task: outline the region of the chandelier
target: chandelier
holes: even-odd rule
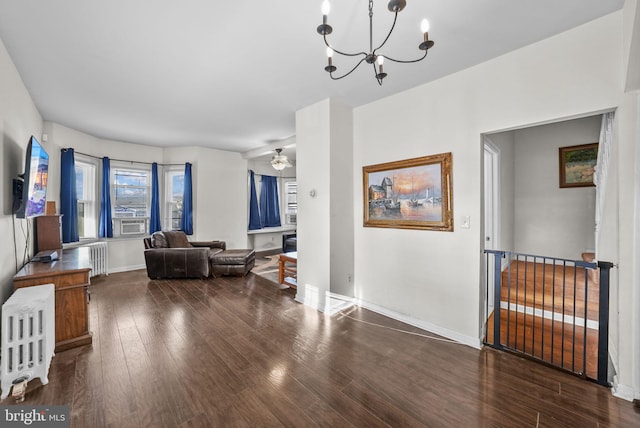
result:
[[[270,162],[273,168],[279,171],[283,170],[284,168],[292,166],[289,161],[286,155],[282,155],[280,154],[282,150],[281,148],[277,148],[279,149],[275,149],[276,153],[272,158]]]
[[[369,38],[370,44],[368,52],[364,52],[348,53],[340,51],[331,46],[327,40],[327,35],[332,34],[333,28],[327,22],[328,15],[330,11],[330,4],[328,0],[324,0],[322,5],[323,23],[317,27],[317,32],[322,35],[327,49],[328,65],[324,68],[330,75],[331,79],[338,80],[348,76],[364,62],[372,64],[375,77],[379,85],[382,85],[382,81],[387,75],[383,70],[383,63],[385,59],[398,63],[414,63],[423,60],[426,56],[428,51],[435,43],[428,38],[429,23],[425,18],[421,24],[421,28],[423,35],[423,40],[417,47],[425,53],[417,59],[409,60],[405,60],[395,59],[386,55],[378,54],[390,37],[395,27],[398,13],[404,9],[406,5],[406,0],[390,0],[388,4],[388,10],[394,14],[394,18],[393,23],[387,35],[381,44],[374,49],[373,44],[373,0],[369,0]],[[332,58],[334,53],[350,57],[362,57],[351,70],[341,76],[336,77],[333,73],[338,69],[333,65]]]

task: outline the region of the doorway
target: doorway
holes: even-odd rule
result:
[[[484,138],[484,199],[483,203],[484,219],[484,250],[494,250],[498,249],[499,219],[498,221],[499,213],[498,205],[499,199],[499,150],[486,135]],[[486,279],[487,283],[485,288],[486,310],[485,322],[494,310],[494,294],[491,289],[494,282],[495,271],[487,266]]]
[[[601,114],[588,117],[500,132],[483,136],[483,248],[490,251],[484,262],[485,275],[482,282],[485,299],[485,343],[501,349],[507,349],[530,356],[593,379],[602,377],[595,370],[599,362],[599,306],[608,307],[608,302],[599,302],[599,282],[593,280],[595,265],[583,262],[581,255],[594,250],[595,187],[587,186],[564,187],[560,181],[559,168],[562,150],[598,142],[602,120]]]

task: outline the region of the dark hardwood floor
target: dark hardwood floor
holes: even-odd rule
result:
[[[590,328],[586,329],[586,353],[584,348],[585,340],[583,327],[578,326],[574,328],[572,324],[526,315],[522,312],[509,311],[501,308],[501,338],[500,343],[516,352],[520,352],[572,372],[582,374],[593,380],[597,379],[598,337],[598,331]],[[487,322],[487,333],[486,344],[494,344],[494,313],[492,313]]]
[[[54,357],[47,386],[30,385],[25,404],[70,405],[73,427],[230,427],[279,426],[302,427],[392,426],[466,427],[487,426],[514,427],[621,427],[640,426],[640,415],[631,403],[613,397],[608,389],[560,371],[509,354],[487,349],[480,350],[384,328],[369,323],[425,334],[426,332],[363,309],[352,308],[330,317],[293,301],[293,293],[251,273],[246,278],[228,277],[205,280],[149,280],[143,270],[92,279],[90,313],[93,345],[61,352]]]

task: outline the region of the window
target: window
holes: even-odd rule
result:
[[[284,211],[285,224],[297,224],[297,182],[294,180],[290,180],[284,179],[284,195],[283,199]]]
[[[97,237],[97,220],[96,175],[97,168],[96,163],[82,159],[78,159],[75,163],[76,182],[78,221],[78,231],[80,239],[93,238]]]
[[[111,164],[110,187],[114,237],[148,234],[151,208],[151,168],[118,161]],[[96,238],[98,234],[100,199],[99,184],[100,160],[89,156],[77,155],[75,163],[76,187],[78,202],[78,229],[80,239]],[[160,203],[163,229],[176,230],[181,229],[182,213],[182,203],[184,184],[184,167],[173,166],[160,169]]]
[[[114,225],[114,236],[134,234],[145,234],[148,230],[147,224],[150,214],[151,174],[150,170],[139,169],[120,167],[116,167],[112,169],[112,201]]]
[[[183,207],[182,203],[183,199],[184,181],[184,169],[170,169],[165,172],[165,194],[164,215],[163,228],[171,230],[177,230],[181,229],[182,213]]]

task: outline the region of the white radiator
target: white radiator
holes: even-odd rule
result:
[[[108,253],[107,242],[94,242],[81,246],[89,248],[90,259],[92,266],[92,271],[91,276],[108,275]]]
[[[5,399],[8,395],[13,384],[23,380],[30,380],[34,378],[39,378],[44,386],[48,383],[48,373],[55,346],[55,315],[54,284],[18,288],[2,306],[1,325],[1,370],[0,374],[2,391],[0,399]]]

